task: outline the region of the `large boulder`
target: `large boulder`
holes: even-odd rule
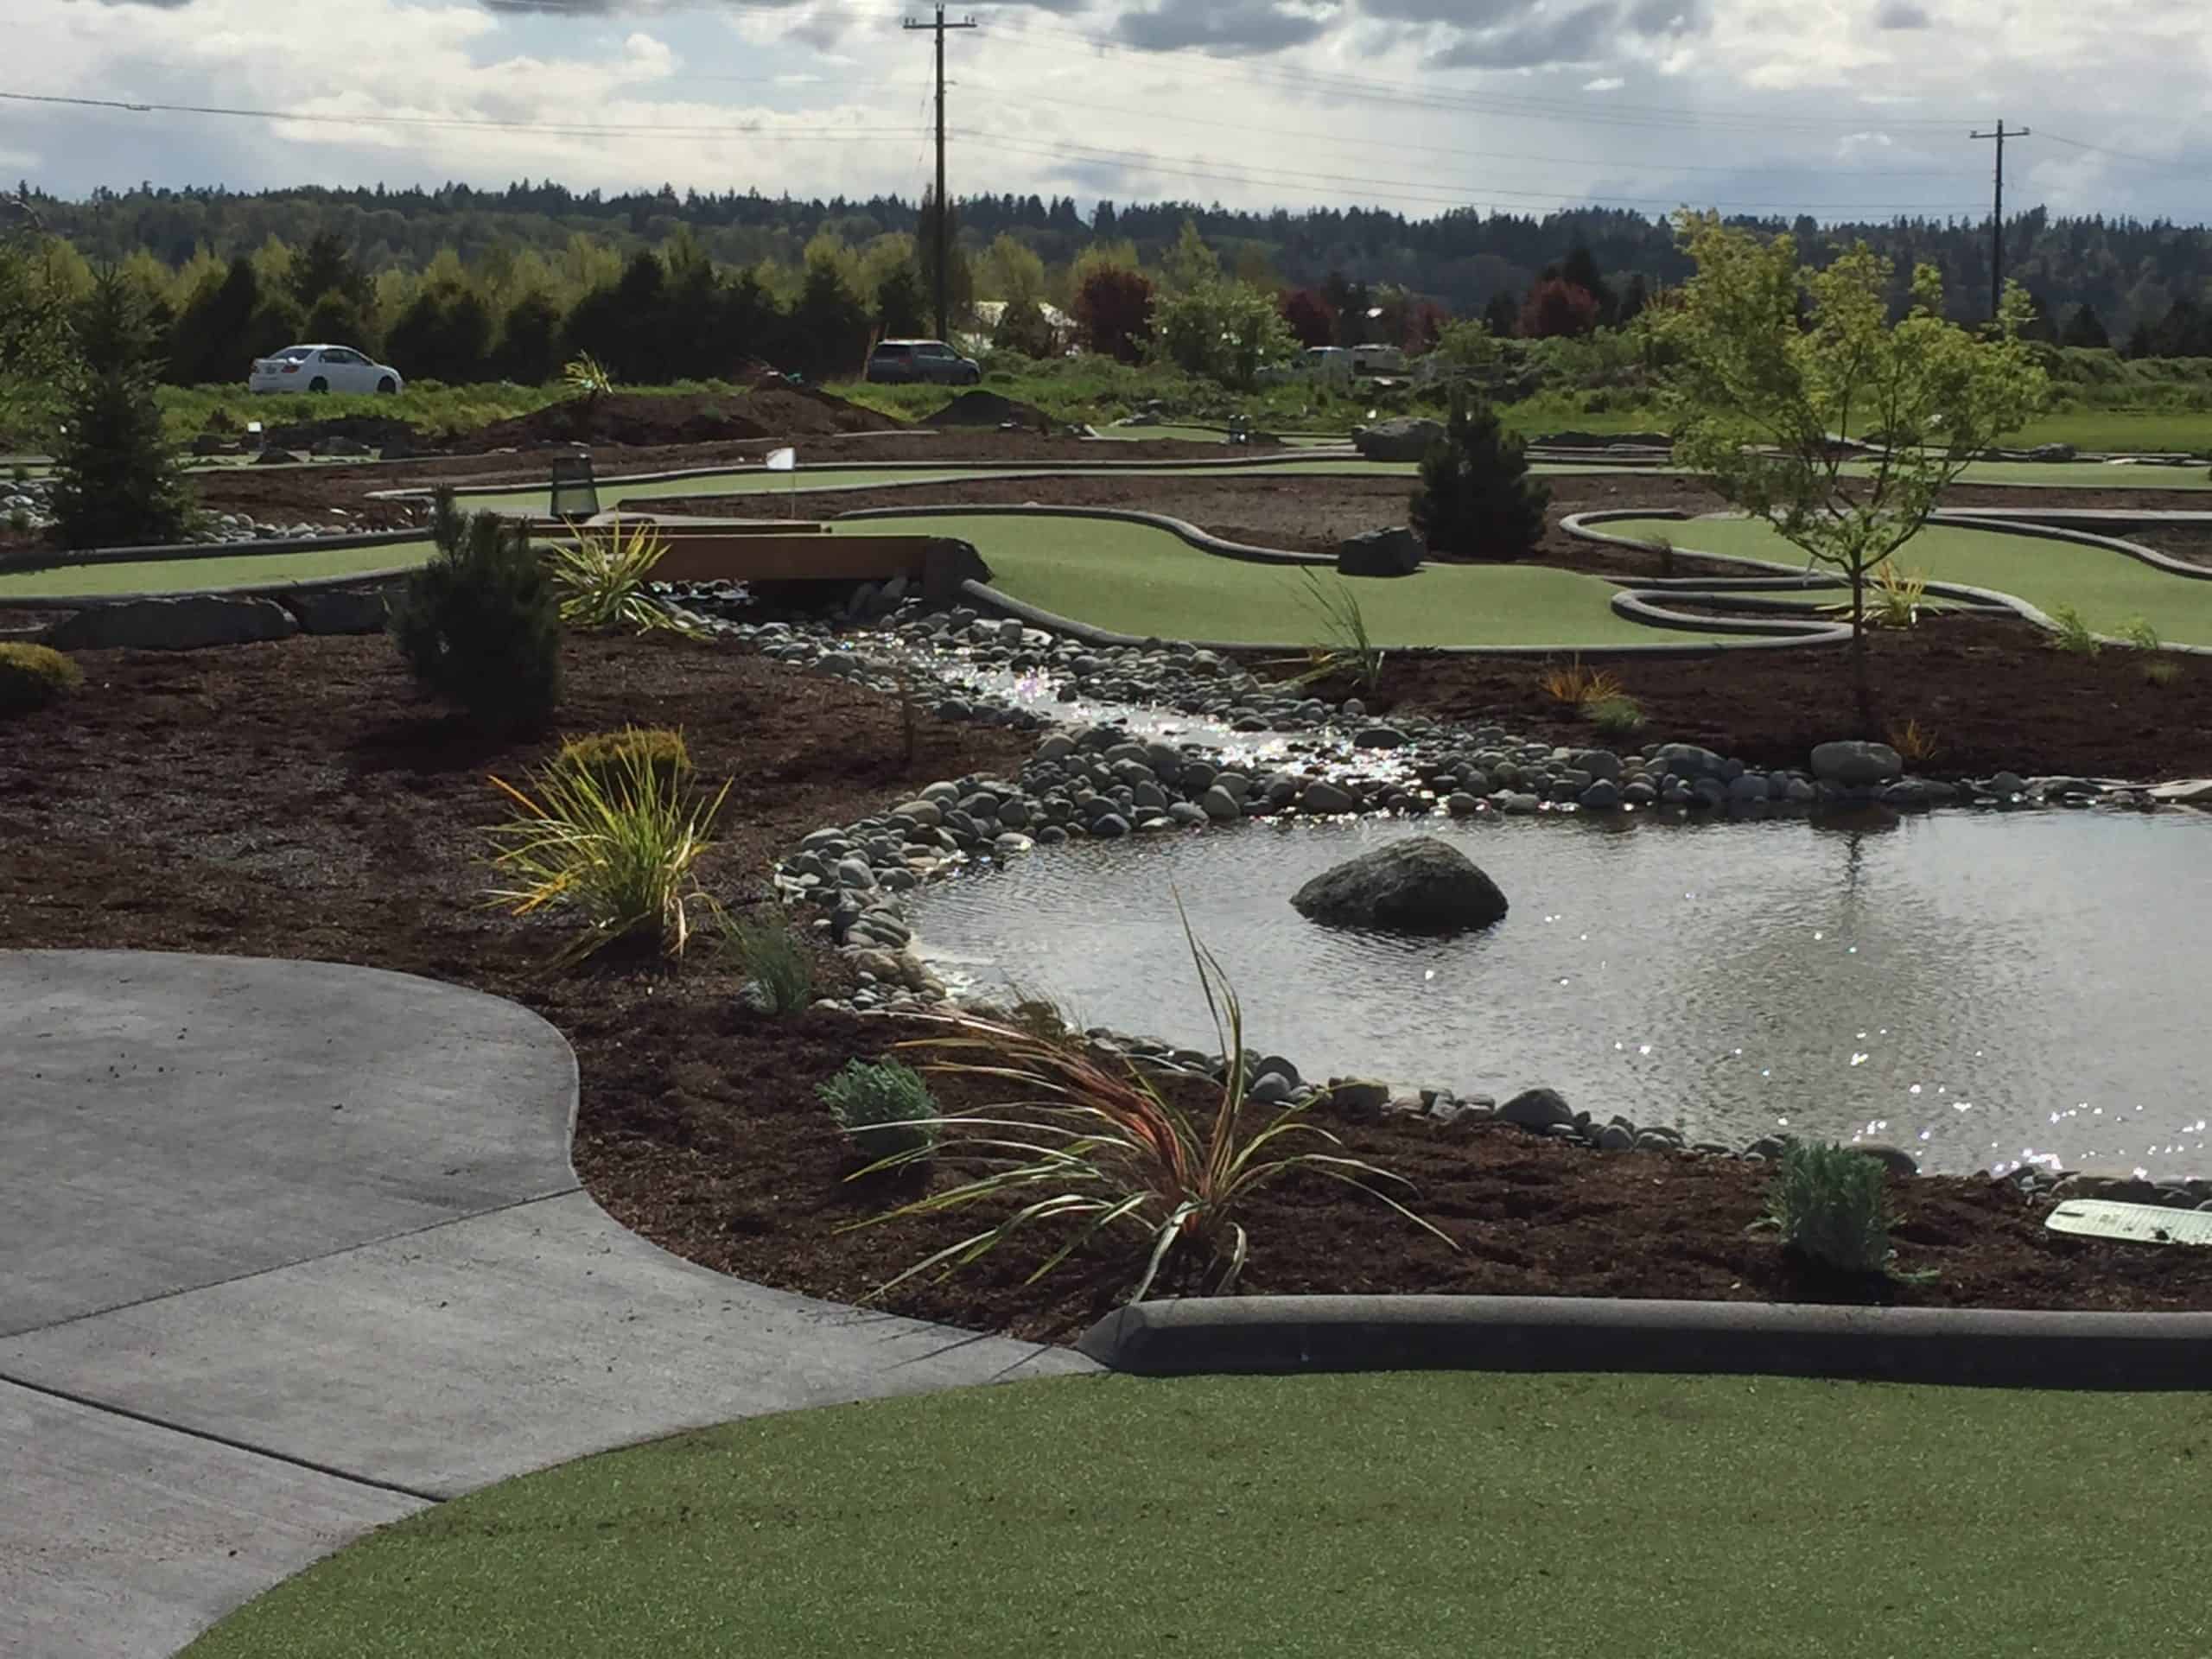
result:
[[[311,634],[362,634],[383,632],[388,623],[387,595],[380,587],[300,588],[282,594],[281,602],[297,621],[302,630]]]
[[[1354,444],[1363,459],[1384,461],[1419,461],[1425,457],[1429,448],[1444,435],[1445,427],[1434,420],[1421,417],[1399,417],[1358,429],[1353,435]]]
[[[1845,788],[1871,788],[1900,778],[1904,770],[1901,755],[1889,745],[1863,741],[1838,741],[1818,745],[1811,753],[1811,768],[1817,779]]]
[[[1443,934],[1491,925],[1507,914],[1508,900],[1490,878],[1455,848],[1434,837],[1417,836],[1395,842],[1321,874],[1294,894],[1293,905],[1309,919],[1325,925],[1404,933]]]
[[[114,648],[181,650],[283,639],[298,631],[295,619],[281,605],[264,598],[220,598],[201,595],[130,601],[89,608],[72,614],[48,632],[45,643],[66,652]]]
[[[1421,541],[1407,527],[1397,527],[1360,533],[1340,542],[1337,567],[1339,575],[1361,577],[1395,577],[1413,575],[1421,563],[1423,550]]]

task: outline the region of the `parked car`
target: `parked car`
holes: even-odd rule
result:
[[[981,380],[981,368],[976,359],[959,355],[951,346],[938,340],[885,340],[876,346],[868,362],[865,377],[868,381],[891,384],[932,383],[973,386]]]
[[[1332,346],[1307,347],[1298,360],[1301,372],[1316,378],[1342,382],[1348,382],[1352,373],[1352,353],[1344,348]]]
[[[397,394],[405,383],[396,369],[378,363],[352,347],[328,344],[297,345],[253,362],[247,387],[250,392],[367,393]]]
[[[1352,347],[1351,353],[1352,372],[1357,375],[1366,376],[1402,374],[1407,371],[1407,362],[1403,351],[1394,346],[1369,344]]]

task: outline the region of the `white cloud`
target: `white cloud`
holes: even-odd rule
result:
[[[1524,213],[1593,194],[1657,212],[1679,201],[1971,213],[1986,199],[1987,153],[1964,135],[1997,118],[2163,161],[2171,171],[2031,138],[2007,152],[2009,197],[2066,210],[2202,217],[2197,180],[2212,162],[2212,35],[2190,0],[1036,0],[982,7],[984,27],[950,41],[955,188],[1083,195],[1157,194],[1253,205],[1372,202],[1422,213],[1463,201]],[[72,194],[101,183],[501,182],[524,175],[608,189],[659,184],[829,194],[914,194],[922,177],[930,52],[892,12],[820,0],[728,9],[644,0],[321,0],[303,28],[304,0],[11,0],[10,86],[48,93],[284,110],[323,119],[277,122],[0,105],[0,165]],[[1235,34],[1239,50],[1217,56],[1203,48]]]

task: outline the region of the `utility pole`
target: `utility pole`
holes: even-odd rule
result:
[[[944,3],[938,0],[932,22],[906,18],[902,27],[908,31],[928,30],[935,35],[936,82],[936,200],[938,209],[934,255],[937,337],[949,342],[949,245],[952,217],[946,187],[946,153],[944,44],[947,29],[972,29],[980,26],[972,16],[962,22],[947,22]]]
[[[1993,131],[1970,131],[1970,139],[1995,141],[1994,202],[1993,215],[1992,285],[1992,317],[1993,321],[2001,308],[2003,282],[2003,219],[2004,148],[2005,138],[2031,137],[2031,130],[2024,127],[2007,130],[2001,117]]]

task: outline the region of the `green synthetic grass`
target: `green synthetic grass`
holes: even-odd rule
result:
[[[2077,408],[2055,411],[2038,416],[2006,440],[2009,446],[2022,447],[2064,442],[2082,449],[2107,453],[2188,453],[2202,454],[2212,448],[2212,409],[2185,410]]]
[[[1970,462],[1958,480],[1963,484],[2035,488],[2055,487],[2083,490],[2212,490],[2212,474],[2203,467],[2180,467],[2090,462]],[[1854,462],[1846,471],[1870,474],[1872,467]]]
[[[2093,630],[2116,634],[2132,618],[2145,618],[2170,644],[2212,645],[2212,582],[2177,576],[2117,553],[2088,546],[2025,537],[1940,526],[1925,530],[1897,556],[1901,565],[1924,571],[1931,579],[1995,589],[2023,599],[2048,614],[2063,604],[2075,607]],[[1759,558],[1802,569],[1806,558],[1763,522],[1738,518],[1672,520],[1653,518],[1611,522],[1600,527],[1609,533],[1634,537],[1667,537],[1684,553],[1701,551]]]
[[[1114,1376],[1030,1382],[761,1418],[597,1457],[492,1488],[390,1526],[251,1603],[187,1650],[187,1659],[843,1659],[869,1652],[906,1659],[1117,1659],[1168,1653],[1239,1659],[1591,1659],[2078,1656],[2196,1654],[2212,1638],[2212,1545],[2195,1521],[2212,1501],[2212,1397],[1954,1389],[1773,1379],[1388,1374],[1158,1382]]]
[[[995,585],[1009,595],[1069,619],[1136,636],[1291,645],[1320,641],[1325,632],[1296,569],[1230,559],[1201,552],[1163,530],[1116,521],[1047,516],[949,514],[853,520],[849,531],[955,537],[973,543],[994,572]],[[1441,565],[1402,578],[1351,582],[1375,642],[1388,647],[1452,645],[1554,645],[1566,649],[1610,644],[1685,642],[1714,636],[1662,632],[1615,616],[1609,608],[1613,586],[1598,578],[1537,565]],[[1324,583],[1340,581],[1324,567],[1318,573]]]
[[[144,593],[192,592],[239,588],[258,588],[401,568],[427,562],[433,544],[426,540],[344,549],[315,549],[294,552],[119,563],[60,563],[35,569],[0,572],[0,601]]]

